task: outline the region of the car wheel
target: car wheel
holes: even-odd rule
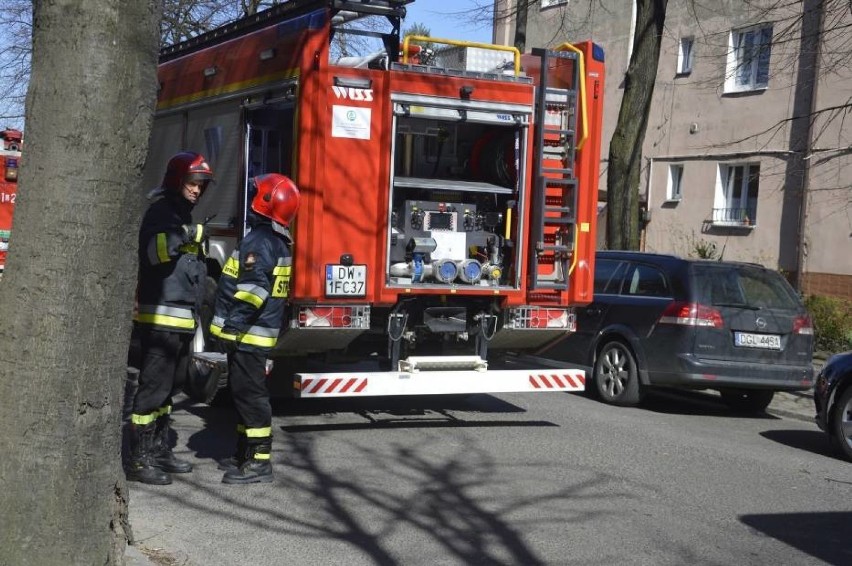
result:
[[[775,392],[770,390],[725,389],[720,391],[721,396],[724,402],[732,409],[737,412],[754,414],[763,413],[772,401]]]
[[[829,429],[834,443],[845,458],[852,461],[852,387],[847,387],[845,391],[841,394],[832,411],[830,425]]]
[[[599,351],[594,368],[594,383],[598,394],[604,402],[612,404],[626,406],[637,405],[641,400],[641,390],[639,382],[637,364],[634,356],[630,349],[621,341],[612,341],[605,344]]]

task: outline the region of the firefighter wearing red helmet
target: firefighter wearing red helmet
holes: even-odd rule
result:
[[[189,361],[189,348],[196,329],[196,312],[203,299],[206,286],[205,243],[204,225],[193,223],[191,211],[213,178],[213,172],[202,155],[192,152],[182,152],[173,156],[168,163],[161,186],[150,195],[156,198],[145,214],[139,231],[139,250],[138,309],[134,318],[141,345],[141,368],[131,416],[131,457],[126,470],[128,480],[161,485],[172,483],[170,473],[189,473],[192,469],[191,463],[176,459],[172,451],[169,428],[172,398],[183,386]]]
[[[223,342],[228,353],[228,371],[232,395],[238,418],[236,450],[233,457],[223,462],[220,468],[226,470],[222,482],[230,484],[245,484],[272,481],[271,450],[272,442],[270,397],[266,381],[267,354],[275,345],[283,322],[291,275],[291,239],[289,227],[299,207],[300,195],[296,186],[288,177],[278,174],[266,174],[252,178],[252,185],[256,192],[251,203],[252,214],[249,219],[251,229],[227,261],[218,283],[214,316],[210,327],[211,333]]]

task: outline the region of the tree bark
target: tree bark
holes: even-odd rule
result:
[[[516,8],[515,30],[514,37],[514,45],[521,53],[525,53],[526,41],[526,32],[528,18],[529,0],[518,0]]]
[[[608,249],[639,249],[639,191],[642,151],[657,73],[661,41],[666,16],[667,0],[637,0],[636,31],[633,42],[633,49],[624,83],[624,90],[615,132],[610,143],[607,177],[607,226],[606,241]]]
[[[33,2],[33,59],[26,108],[26,136],[14,227],[4,279],[0,282],[0,518],[0,563],[20,565],[121,564],[127,536],[127,492],[120,464],[122,401],[136,272],[136,234],[144,202],[139,185],[145,157],[156,89],[156,69],[160,0],[37,0]]]

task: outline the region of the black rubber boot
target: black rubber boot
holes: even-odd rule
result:
[[[172,483],[171,475],[154,465],[154,448],[156,431],[154,422],[146,425],[131,425],[131,458],[126,470],[126,480],[133,481],[154,485],[167,485]]]
[[[226,471],[235,471],[245,462],[248,457],[248,449],[247,439],[244,432],[238,431],[238,434],[236,446],[233,456],[220,461],[217,467],[221,470]]]
[[[224,474],[222,482],[228,484],[268,483],[273,481],[273,476],[270,458],[271,452],[271,437],[257,439],[247,439],[247,458],[239,467],[228,471]]]
[[[172,450],[170,440],[170,416],[167,414],[157,418],[156,423],[155,448],[154,451],[154,465],[166,472],[179,474],[191,472],[193,468],[192,464],[188,462],[175,457]]]

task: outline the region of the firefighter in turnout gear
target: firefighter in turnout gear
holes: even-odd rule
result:
[[[290,237],[289,226],[299,207],[300,197],[298,189],[288,177],[278,174],[266,174],[252,178],[252,187],[256,191],[251,203],[250,230],[226,263],[218,284],[211,334],[219,338],[228,352],[228,372],[233,400],[237,413],[237,446],[234,457],[219,466],[226,470],[222,482],[230,484],[242,484],[272,481],[271,450],[272,443],[270,398],[266,380],[267,353],[275,346],[284,319],[285,305],[289,292],[291,269]]]
[[[175,457],[172,451],[169,427],[173,396],[182,388],[188,367],[190,344],[196,329],[196,313],[203,299],[206,286],[205,243],[205,227],[201,224],[193,224],[191,211],[213,178],[213,172],[202,155],[192,152],[180,152],[169,160],[161,186],[151,193],[157,200],[150,205],[142,221],[139,236],[139,253],[138,309],[134,318],[141,345],[141,364],[138,387],[134,398],[131,419],[131,458],[126,471],[128,480],[161,485],[172,483],[170,473],[189,473],[193,465]]]

